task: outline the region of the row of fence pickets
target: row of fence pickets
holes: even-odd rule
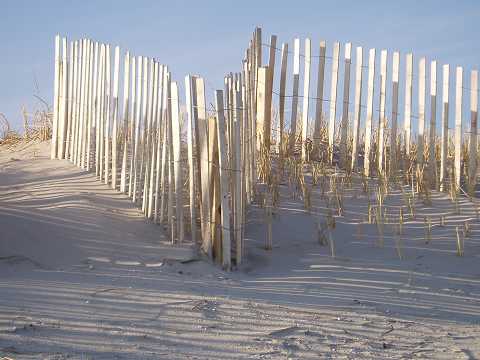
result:
[[[252,190],[250,179],[242,176],[249,152],[247,148],[249,134],[244,131],[240,84],[232,84],[228,105],[235,106],[235,110],[225,108],[223,89],[215,92],[216,110],[214,117],[207,115],[204,79],[197,76],[185,76],[186,122],[187,142],[181,140],[181,129],[184,125],[180,105],[179,85],[171,77],[168,67],[151,58],[131,56],[129,52],[124,55],[122,108],[119,99],[120,47],[113,48],[113,66],[110,46],[86,39],[69,42],[57,35],[55,44],[54,110],[52,132],[51,158],[67,159],[87,171],[94,170],[99,180],[130,197],[134,203],[140,206],[146,217],[168,226],[172,242],[183,242],[188,231],[193,242],[198,242],[206,254],[222,264],[223,268],[230,269],[233,259],[237,265],[241,264],[243,249],[243,227],[246,202],[250,202]]]
[[[366,176],[385,175],[387,168],[392,175],[404,163],[398,157],[409,155],[412,147],[411,130],[412,120],[413,55],[406,54],[404,127],[398,130],[399,67],[401,55],[394,51],[392,58],[392,92],[387,92],[387,50],[380,53],[380,92],[375,94],[375,48],[369,51],[368,66],[364,66],[362,47],[356,48],[354,109],[352,125],[349,120],[352,47],[350,43],[345,44],[343,104],[340,126],[336,127],[337,95],[340,61],[340,43],[333,43],[330,98],[324,97],[326,43],[321,40],[317,74],[316,97],[310,96],[311,58],[311,40],[305,38],[304,57],[303,95],[299,96],[300,78],[300,39],[294,39],[292,95],[286,95],[288,53],[288,43],[281,46],[279,92],[273,86],[276,62],[277,36],[270,37],[268,66],[262,63],[262,30],[256,27],[246,53],[241,71],[225,76],[224,90],[215,90],[214,112],[209,117],[203,77],[185,76],[186,142],[180,141],[183,124],[178,83],[172,80],[168,67],[151,58],[124,54],[122,107],[120,104],[120,47],[113,48],[113,67],[110,45],[84,39],[68,43],[66,38],[55,37],[54,115],[53,119],[51,157],[69,160],[88,171],[94,170],[100,180],[130,197],[134,203],[139,204],[146,216],[169,226],[172,242],[183,242],[187,229],[193,241],[199,243],[204,252],[229,270],[233,258],[238,266],[243,260],[246,210],[253,198],[259,179],[259,156],[263,149],[270,149],[275,142],[275,153],[282,157],[299,153],[303,161],[310,157],[306,144],[311,141],[314,152],[326,151],[329,162],[344,170],[360,170]],[[425,134],[426,60],[421,57],[419,64],[417,163],[423,165],[425,147],[431,155],[435,148],[436,106],[431,107],[429,134]],[[449,65],[443,65],[443,99],[440,172],[429,156],[428,170],[439,177],[439,184],[446,182],[448,137],[449,79]],[[454,181],[459,187],[461,167],[463,68],[456,67],[454,158]],[[478,71],[471,72],[471,118],[469,171],[476,175]],[[363,149],[363,170],[359,161],[362,150],[360,145],[363,67],[368,67],[367,99]],[[431,103],[436,104],[437,62],[431,61]],[[308,115],[311,98],[316,101],[313,136],[308,135]],[[278,95],[278,127],[272,130],[272,96]],[[286,129],[285,100],[291,96],[290,132]],[[379,96],[378,128],[374,137],[374,96]],[[391,124],[387,129],[386,94],[391,94]],[[330,104],[328,122],[323,121],[323,103],[326,99]],[[321,139],[320,133],[326,125],[326,139]],[[297,111],[302,98],[301,115]],[[385,143],[389,132],[390,144]]]
[[[256,69],[251,86],[266,98],[266,105],[257,103],[257,140],[270,145],[272,133],[276,135],[277,152],[286,147],[288,152],[293,153],[299,137],[302,145],[312,142],[314,151],[320,148],[322,126],[326,126],[328,148],[322,149],[328,152],[329,162],[334,163],[334,153],[338,147],[338,166],[346,170],[361,170],[365,176],[386,174],[388,166],[389,173],[394,174],[400,164],[405,164],[404,158],[408,158],[412,151],[412,144],[416,143],[416,163],[420,166],[426,165],[430,175],[438,178],[436,183],[443,188],[447,181],[447,169],[449,138],[449,104],[450,65],[442,65],[442,102],[440,148],[440,164],[436,163],[435,153],[438,85],[437,76],[437,60],[430,62],[430,116],[428,122],[426,109],[427,77],[426,59],[422,57],[418,62],[418,116],[413,115],[414,63],[412,53],[405,54],[403,129],[399,125],[400,52],[394,51],[391,57],[391,84],[387,84],[388,66],[388,50],[380,51],[380,89],[376,89],[376,48],[368,51],[368,62],[364,65],[363,47],[356,47],[353,113],[348,109],[352,104],[350,90],[352,75],[352,44],[347,42],[344,47],[343,99],[337,99],[340,70],[340,42],[333,43],[331,57],[326,55],[326,42],[320,40],[318,60],[316,92],[315,96],[311,96],[312,47],[310,38],[305,39],[303,55],[300,51],[300,39],[295,38],[293,52],[289,51],[289,43],[283,43],[280,50],[280,66],[276,68],[277,36],[271,35],[269,44],[263,44],[261,27],[255,29],[244,59],[244,69]],[[455,95],[453,181],[459,188],[462,174],[462,124],[463,92],[466,88],[470,93],[470,130],[467,142],[469,149],[469,159],[468,168],[470,181],[475,181],[477,170],[477,122],[478,100],[478,70],[471,70],[470,89],[463,85],[463,67],[457,66],[455,70]],[[286,94],[288,54],[293,55],[292,94]],[[325,96],[326,58],[331,58],[330,97]],[[278,120],[276,128],[272,129],[272,95],[278,95]],[[291,98],[290,129],[286,130],[285,111],[285,98]],[[315,114],[312,134],[308,134],[311,99],[315,104]],[[299,95],[301,57],[303,57],[303,94]],[[278,92],[272,89],[275,71],[280,71]],[[418,130],[416,139],[412,139],[412,120],[416,116]],[[263,46],[268,50],[268,65],[263,66],[262,53]],[[337,102],[342,104],[340,123],[337,128]],[[367,103],[363,105],[363,84],[367,81]],[[328,119],[324,122],[324,101],[329,103]],[[367,108],[364,120],[364,129],[360,129],[362,114],[362,108]],[[307,156],[306,146],[302,146],[301,155],[304,160]],[[363,149],[363,166],[358,162]],[[391,113],[387,114],[387,103],[391,103]],[[379,109],[374,109],[374,100],[379,102]],[[299,113],[299,100],[302,100],[301,113]],[[363,144],[360,144],[360,136],[363,132]],[[368,78],[364,79],[364,67]],[[349,142],[352,150],[348,154]],[[335,135],[338,129],[339,140]],[[424,157],[426,151],[430,156]],[[378,117],[373,116],[378,111]]]

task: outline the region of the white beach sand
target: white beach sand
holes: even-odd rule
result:
[[[0,147],[0,356],[16,359],[288,359],[480,359],[480,224],[473,206],[466,198],[461,198],[459,215],[445,195],[434,193],[431,207],[417,203],[415,220],[406,221],[402,242],[403,260],[397,255],[393,225],[385,224],[383,247],[375,225],[356,225],[366,217],[366,201],[362,192],[346,191],[345,216],[337,217],[334,233],[336,257],[332,259],[329,246],[320,246],[316,234],[316,214],[325,205],[316,188],[312,197],[312,214],[306,213],[300,200],[292,200],[286,185],[281,187],[280,208],[274,215],[272,252],[263,249],[265,234],[263,208],[250,207],[246,232],[247,260],[239,270],[227,273],[201,259],[190,244],[171,246],[162,227],[144,219],[129,199],[96,180],[94,174],[84,172],[66,161],[50,160],[48,143],[21,144],[14,149]],[[462,226],[469,219],[472,235],[465,239],[465,257],[456,256],[456,225]],[[395,192],[385,200],[389,215],[398,217],[395,207],[403,202],[400,194]],[[424,216],[430,216],[433,226],[430,242],[425,239]],[[439,217],[446,214],[446,227],[439,227]]]

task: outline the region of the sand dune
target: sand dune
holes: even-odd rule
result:
[[[33,143],[10,149],[0,147],[0,355],[17,359],[280,359],[290,358],[395,359],[405,358],[472,359],[480,358],[480,226],[474,209],[467,199],[461,200],[461,214],[456,214],[449,200],[442,194],[434,194],[431,207],[418,203],[416,219],[406,222],[402,242],[403,260],[396,253],[394,225],[385,224],[383,246],[379,246],[376,225],[358,225],[365,217],[365,200],[360,193],[348,192],[344,216],[336,218],[335,240],[336,257],[332,258],[328,247],[318,245],[316,221],[324,206],[318,191],[314,193],[311,213],[306,213],[300,200],[292,200],[286,185],[282,185],[280,206],[274,215],[272,252],[263,250],[265,228],[262,209],[252,206],[246,231],[247,260],[242,268],[226,274],[216,266],[203,261],[192,244],[170,245],[162,227],[144,219],[128,198],[96,181],[94,174],[85,172],[64,161],[48,159],[49,144]],[[465,240],[465,257],[455,256],[455,227],[467,221],[471,223],[471,236]],[[432,217],[433,226],[430,242],[425,241],[423,216]],[[401,200],[401,194],[393,192],[386,202],[392,213]],[[447,215],[446,227],[439,227],[439,216]]]

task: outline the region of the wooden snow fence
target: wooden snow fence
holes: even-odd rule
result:
[[[438,61],[392,51],[371,49],[365,54],[363,47],[358,46],[353,53],[351,42],[327,44],[323,39],[314,45],[308,37],[303,41],[295,37],[293,44],[283,43],[281,47],[276,47],[277,37],[272,35],[269,43],[263,41],[261,28],[256,28],[245,53],[241,71],[235,75],[244,80],[248,115],[256,120],[251,123],[256,135],[256,147],[250,147],[254,169],[250,173],[254,180],[259,161],[255,161],[263,147],[268,147],[268,153],[281,159],[288,156],[301,158],[303,162],[324,161],[346,172],[362,174],[367,177],[403,181],[412,169],[418,169],[427,179],[431,188],[448,190],[453,183],[457,192],[464,186],[473,194],[476,185],[478,156],[477,125],[478,95],[478,70],[470,71],[469,83],[465,84],[463,68],[457,65],[454,79],[450,79],[449,64],[443,65],[443,75],[437,75]],[[455,85],[455,100],[453,110],[449,106],[452,95],[449,85],[452,80]],[[469,95],[470,112],[465,119],[467,107],[463,95],[466,91]],[[417,178],[413,170],[413,182],[427,181]],[[325,95],[325,86],[330,88],[330,97]],[[441,105],[437,100],[439,91],[443,99]],[[262,61],[262,53],[268,54],[269,58]],[[311,83],[317,94],[312,94]],[[293,64],[290,71],[286,65]]]
[[[206,255],[214,259],[228,269],[241,263],[243,251],[244,212],[250,197],[244,194],[253,189],[252,177],[245,174],[254,170],[250,163],[248,168],[244,159],[252,154],[250,135],[245,129],[243,102],[248,95],[240,78],[231,77],[226,91],[215,91],[215,106],[208,111],[204,79],[198,76],[186,76],[183,83],[174,81],[168,67],[154,59],[121,52],[120,48],[87,39],[71,41],[56,35],[55,46],[54,113],[51,159],[67,159],[86,171],[94,171],[100,181],[127,196],[142,210],[146,217],[168,229],[172,243],[183,243],[187,237],[201,248]]]
[[[284,43],[277,47],[277,36],[273,35],[264,43],[261,28],[255,28],[238,71],[226,74],[222,90],[211,91],[208,101],[203,77],[189,75],[182,81],[174,81],[168,67],[154,59],[123,52],[117,47],[86,39],[67,42],[66,38],[55,37],[54,104],[51,159],[66,159],[88,171],[94,171],[99,180],[129,197],[152,220],[168,229],[172,243],[188,240],[199,245],[203,252],[227,269],[242,263],[245,254],[244,241],[247,208],[274,182],[271,169],[288,158],[307,163],[320,162],[348,173],[397,181],[425,181],[415,176],[420,173],[428,175],[428,186],[447,191],[454,187],[458,193],[464,185],[472,194],[476,186],[478,150],[477,133],[478,71],[472,70],[467,84],[461,66],[450,72],[449,64],[442,64],[442,73],[437,75],[438,61],[392,51],[369,49],[347,43],[294,39],[292,44]],[[466,124],[464,94],[469,91],[470,121]],[[456,91],[449,90],[451,81]],[[452,95],[456,99],[451,110]]]

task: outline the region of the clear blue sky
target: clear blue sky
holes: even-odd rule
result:
[[[477,67],[480,54],[480,1],[409,1],[273,1],[269,0],[215,1],[66,1],[38,1],[4,0],[1,2],[0,37],[0,109],[15,126],[19,127],[21,106],[25,104],[31,110],[39,105],[33,96],[37,92],[35,83],[38,83],[39,95],[52,103],[54,36],[58,33],[70,39],[86,37],[120,46],[136,54],[152,56],[169,65],[176,80],[183,82],[184,74],[195,73],[204,76],[208,82],[207,91],[213,91],[212,87],[223,88],[223,74],[238,69],[247,43],[255,26],[263,26],[265,43],[271,33],[277,34],[279,43],[310,35],[313,41],[313,51],[317,51],[318,39],[327,39],[327,45],[336,40],[379,49],[399,50],[403,54],[412,50],[416,55],[439,60],[440,64],[464,65],[466,70]],[[466,71],[465,81],[470,78]]]

